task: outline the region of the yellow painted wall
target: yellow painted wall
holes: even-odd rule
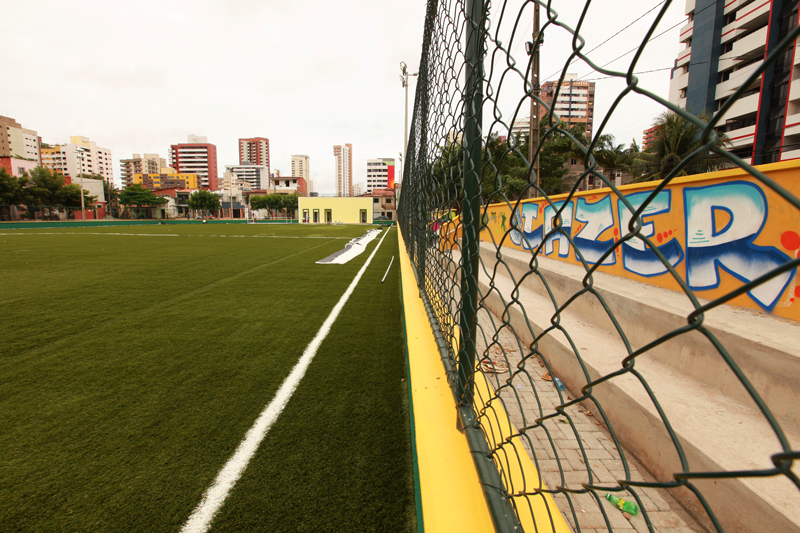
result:
[[[653,199],[643,213],[643,233],[651,242],[651,246],[637,238],[620,242],[629,232],[630,210],[621,198],[608,188],[576,193],[562,212],[563,226],[589,265],[595,264],[607,250],[613,250],[602,262],[599,270],[665,288],[681,290],[679,283],[662,265],[650,247],[655,246],[672,264],[678,276],[688,284],[697,296],[712,300],[728,293],[774,268],[798,257],[800,250],[800,211],[767,185],[740,168],[675,179]],[[486,209],[486,228],[481,235],[482,240],[522,250],[539,249],[542,256],[574,264],[580,264],[576,251],[565,235],[554,235],[543,243],[543,236],[552,230],[556,211],[567,201],[568,195],[551,196],[552,205],[541,199],[525,200],[514,212],[512,204],[491,204]],[[797,269],[791,269],[752,291],[736,297],[727,303],[759,310],[800,321],[800,307]],[[760,171],[796,198],[800,197],[800,159],[757,167]],[[620,186],[619,191],[636,210],[655,189],[657,182]],[[451,239],[460,235],[458,219],[448,223],[444,217],[432,228]]]
[[[361,223],[360,210],[366,210],[367,222],[369,224],[373,223],[372,212],[372,197],[353,197],[349,198],[335,197],[299,197],[297,214],[298,220],[302,220],[304,210],[308,210],[309,216],[313,224],[313,212],[315,209],[319,211],[319,223],[325,223],[325,210],[331,210],[331,218],[332,222],[337,222],[348,224],[357,224]]]
[[[167,173],[163,174],[159,177],[151,175],[155,189],[162,189],[161,182],[162,177],[170,180],[177,179],[181,179],[185,180],[185,189],[199,189],[199,183],[197,174],[191,173],[175,173],[174,171],[171,173]],[[143,174],[139,173],[134,174],[133,181],[134,184],[143,185]]]

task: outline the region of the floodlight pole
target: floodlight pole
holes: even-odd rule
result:
[[[83,162],[83,154],[86,149],[83,147],[77,147],[76,152],[79,158],[79,169],[78,173],[80,188],[81,207],[82,215],[82,220],[85,221],[85,206],[83,186],[82,176]]]
[[[405,158],[407,148],[408,136],[408,94],[409,76],[418,76],[419,73],[414,73],[412,74],[408,73],[406,63],[401,61],[400,65],[401,69],[401,77],[402,86],[405,90],[405,102],[404,139],[402,157]]]

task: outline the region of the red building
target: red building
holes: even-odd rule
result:
[[[650,128],[643,131],[643,137],[641,150],[645,150],[654,142],[656,133],[658,126],[654,126]]]
[[[239,164],[242,165],[246,163],[250,163],[256,165],[266,166],[268,171],[267,174],[271,175],[270,168],[269,139],[260,137],[253,138],[243,138],[239,139]]]
[[[218,175],[217,152],[216,146],[208,143],[206,138],[189,135],[189,143],[170,145],[170,166],[176,169],[177,173],[198,174],[200,188],[218,190]]]

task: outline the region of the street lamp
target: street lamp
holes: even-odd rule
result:
[[[76,149],[80,163],[79,164],[79,170],[78,174],[79,178],[81,203],[82,218],[85,222],[85,209],[84,196],[82,176],[83,172],[83,153],[90,150],[86,148],[78,146]]]
[[[407,147],[408,125],[408,94],[409,76],[418,76],[418,73],[408,74],[406,63],[401,61],[400,65],[402,73],[400,77],[402,84],[402,86],[405,90],[405,120],[404,131],[403,158],[405,158]]]

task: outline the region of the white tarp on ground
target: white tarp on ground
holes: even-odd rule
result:
[[[346,244],[344,249],[337,252],[315,263],[319,264],[345,264],[365,251],[368,244],[378,236],[382,231],[378,229],[374,229],[368,231],[365,235],[353,239]]]

